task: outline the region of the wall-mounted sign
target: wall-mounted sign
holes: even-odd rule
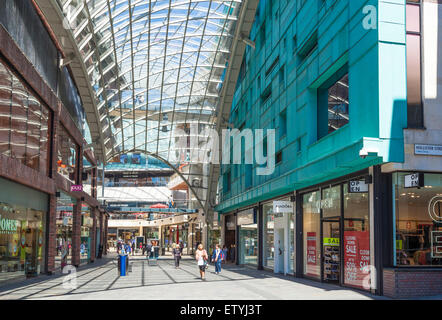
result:
[[[424,185],[424,175],[420,173],[414,173],[416,174],[406,175],[405,178],[405,182],[404,184],[405,188],[410,188],[423,187]]]
[[[349,193],[366,193],[369,191],[369,187],[368,184],[366,184],[364,180],[359,180],[361,181],[350,181],[349,184]]]
[[[6,218],[2,218],[1,214],[0,216],[0,234],[6,234],[15,233],[17,230],[19,223],[19,221]]]
[[[290,201],[273,201],[273,212],[276,213],[293,213],[293,203]]]
[[[83,191],[83,186],[81,185],[71,185],[70,191],[73,192],[79,192]]]
[[[415,144],[415,154],[418,155],[425,155],[442,156],[442,146],[440,145],[429,145]]]

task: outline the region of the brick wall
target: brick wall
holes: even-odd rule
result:
[[[427,269],[423,270],[410,269],[384,269],[383,276],[383,292],[385,296],[393,298],[405,298],[438,295],[442,294],[442,269],[437,269],[431,270]]]

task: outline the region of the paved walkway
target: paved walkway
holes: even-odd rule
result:
[[[107,258],[99,260],[95,263],[79,269],[76,273],[76,287],[72,281],[63,283],[69,276],[65,275],[41,276],[37,278],[0,287],[0,299],[65,299],[118,300],[125,299],[142,300],[169,299],[174,300],[183,299],[194,300],[198,299],[209,300],[264,300],[331,299],[335,300],[344,299],[371,299],[380,298],[362,292],[348,289],[333,285],[319,283],[312,281],[290,277],[233,265],[227,265],[219,275],[214,274],[214,267],[210,266],[206,276],[207,281],[202,282],[199,277],[199,270],[194,260],[189,257],[183,258],[179,269],[175,269],[173,260],[169,257],[163,257],[158,261],[158,265],[149,265],[144,257],[131,257],[132,270],[127,277],[119,277],[116,264],[116,254],[110,254]]]

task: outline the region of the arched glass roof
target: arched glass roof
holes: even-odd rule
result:
[[[184,168],[181,175],[191,183],[198,175],[200,179],[195,188],[203,189],[207,188],[207,175],[209,171],[203,163],[189,163],[189,151],[178,148],[176,143],[183,130],[188,132],[192,124],[198,125],[199,130],[215,127],[217,105],[219,101],[224,77],[227,69],[236,27],[243,0],[56,0],[65,17],[63,27],[71,30],[76,46],[87,71],[87,75],[94,93],[104,145],[104,157],[107,161],[118,154],[130,152],[143,152],[153,156],[176,168]],[[206,194],[198,192],[198,198],[204,202]]]

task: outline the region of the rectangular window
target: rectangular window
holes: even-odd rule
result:
[[[405,184],[405,176],[413,174],[400,172],[393,174],[395,210],[395,239],[396,257],[395,261],[397,266],[418,267],[418,266],[435,267],[442,267],[442,174],[424,174],[424,187],[415,187],[407,188]]]
[[[280,136],[281,138],[285,136],[287,133],[287,113],[285,109],[284,111],[280,113],[279,122],[279,126]]]
[[[318,115],[317,113],[318,120],[317,124],[318,140],[348,124],[349,122],[349,76],[347,72],[348,68],[347,65],[341,69],[318,89]]]
[[[406,27],[407,33],[406,37],[407,57],[407,110],[408,128],[420,128],[424,127],[423,118],[422,93],[421,54],[421,9],[419,1],[408,1],[406,8]]]
[[[65,128],[61,125],[59,126],[58,137],[57,164],[57,172],[71,182],[76,184],[76,179],[75,175],[77,164],[77,160],[78,148],[69,134]]]
[[[0,60],[0,153],[18,160],[23,164],[44,174],[48,174],[48,129],[50,121],[50,112],[48,108],[41,103],[27,86]]]

